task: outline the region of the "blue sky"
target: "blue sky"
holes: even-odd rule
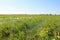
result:
[[[60,12],[60,0],[0,0],[0,14],[3,13],[12,13],[10,14],[14,13],[12,14],[16,13],[20,13],[27,14],[25,13],[29,14],[27,13],[33,14],[37,13],[40,14],[44,13],[45,14],[51,14],[49,13],[55,14],[59,14]]]

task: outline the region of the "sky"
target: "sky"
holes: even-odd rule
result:
[[[0,0],[0,14],[60,14],[60,0]]]

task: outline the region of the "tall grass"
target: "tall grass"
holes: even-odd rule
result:
[[[60,16],[46,15],[1,15],[0,18],[0,40],[60,40]]]

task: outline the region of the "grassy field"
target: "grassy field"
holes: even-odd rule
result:
[[[60,15],[0,15],[0,40],[60,40]]]

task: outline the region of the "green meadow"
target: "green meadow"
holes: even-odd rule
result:
[[[0,15],[0,40],[60,40],[60,15]]]

